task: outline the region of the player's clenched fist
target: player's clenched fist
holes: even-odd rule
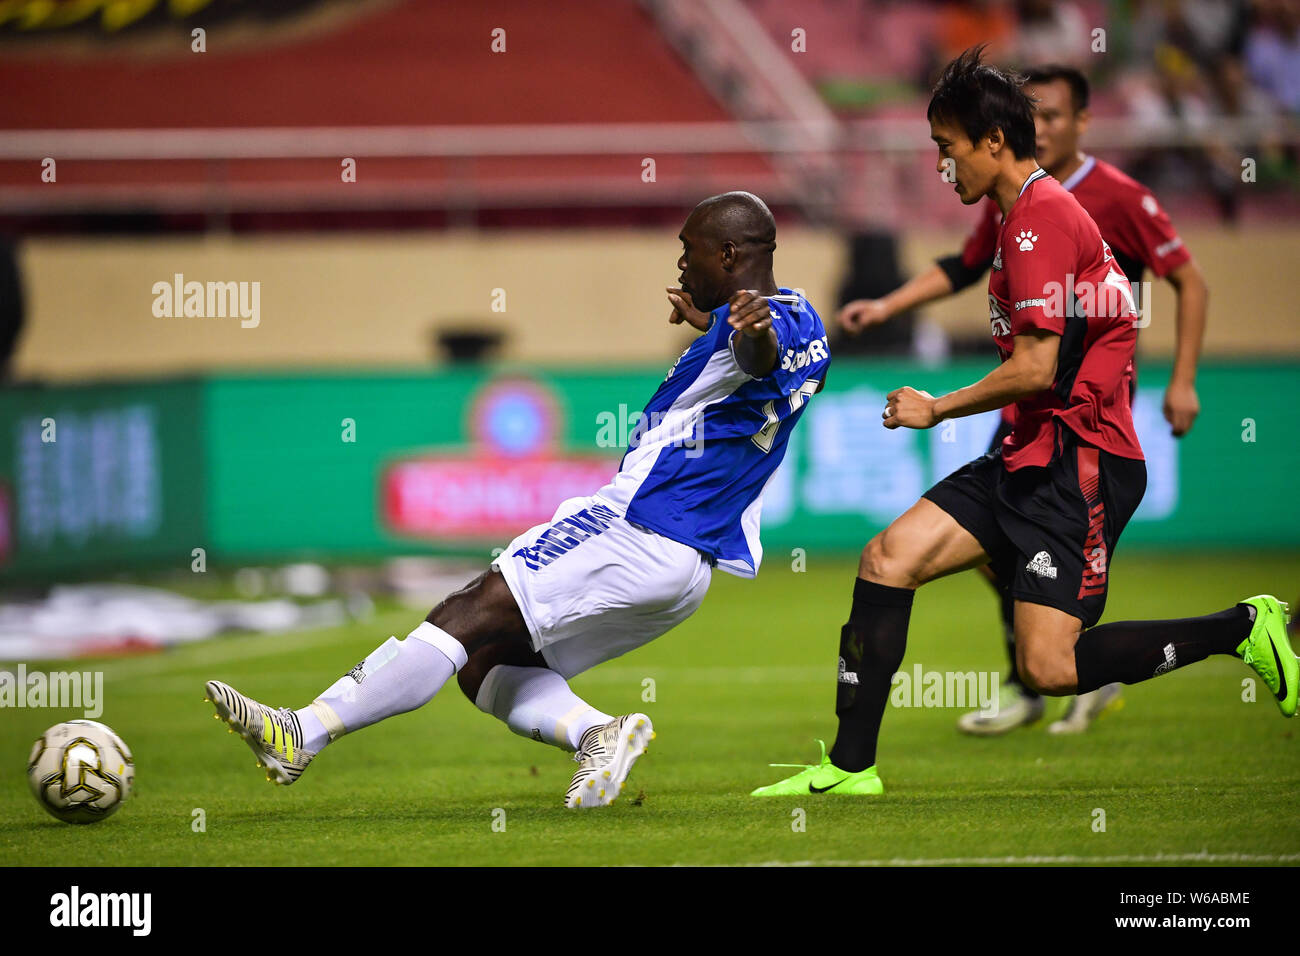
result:
[[[771,315],[768,299],[747,290],[742,290],[733,294],[729,301],[730,310],[728,318],[729,324],[751,338],[758,338],[766,335],[771,326]]]
[[[1166,391],[1163,404],[1163,412],[1166,420],[1171,426],[1174,437],[1181,437],[1189,431],[1200,412],[1199,400],[1194,387],[1186,384],[1171,382]]]
[[[935,399],[929,393],[908,387],[902,387],[887,394],[887,404],[882,416],[884,426],[888,428],[906,427],[920,429],[930,428],[939,422],[934,410]]]
[[[855,335],[867,328],[887,321],[891,316],[883,300],[873,299],[859,299],[847,303],[838,313],[839,324],[849,335]]]

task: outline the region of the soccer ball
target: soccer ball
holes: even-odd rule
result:
[[[101,821],[116,812],[131,791],[134,778],[133,758],[129,748],[111,728],[95,721],[79,719],[58,724],[48,729],[33,745],[27,771],[29,785],[38,802],[51,814],[64,822],[86,824]]]

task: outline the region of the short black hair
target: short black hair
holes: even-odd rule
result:
[[[973,145],[994,129],[1000,129],[1003,137],[1017,159],[1033,158],[1036,154],[1033,102],[1022,89],[1023,77],[1011,71],[1003,71],[981,62],[985,44],[967,50],[947,65],[934,89],[927,113],[927,120],[953,123],[962,128]]]
[[[1025,75],[1025,83],[1041,85],[1057,81],[1065,81],[1070,88],[1073,105],[1076,112],[1088,108],[1090,93],[1089,83],[1085,75],[1079,70],[1070,66],[1059,64],[1050,64],[1028,69]]]

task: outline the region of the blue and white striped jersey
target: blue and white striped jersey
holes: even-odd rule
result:
[[[775,371],[757,380],[740,369],[733,352],[732,335],[740,335],[725,321],[730,308],[725,304],[712,313],[712,325],[680,357],[643,411],[617,475],[597,494],[626,515],[627,520],[710,555],[720,569],[742,577],[755,577],[763,555],[758,531],[763,490],[785,455],[789,435],[829,368],[830,356],[822,320],[803,296],[783,287],[780,297],[768,299],[779,350]]]

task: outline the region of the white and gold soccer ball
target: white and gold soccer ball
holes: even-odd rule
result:
[[[92,720],[79,719],[58,724],[48,729],[33,745],[27,771],[29,785],[38,802],[51,814],[64,822],[86,824],[101,821],[116,812],[132,790],[134,770],[132,754],[122,739],[108,726]]]

